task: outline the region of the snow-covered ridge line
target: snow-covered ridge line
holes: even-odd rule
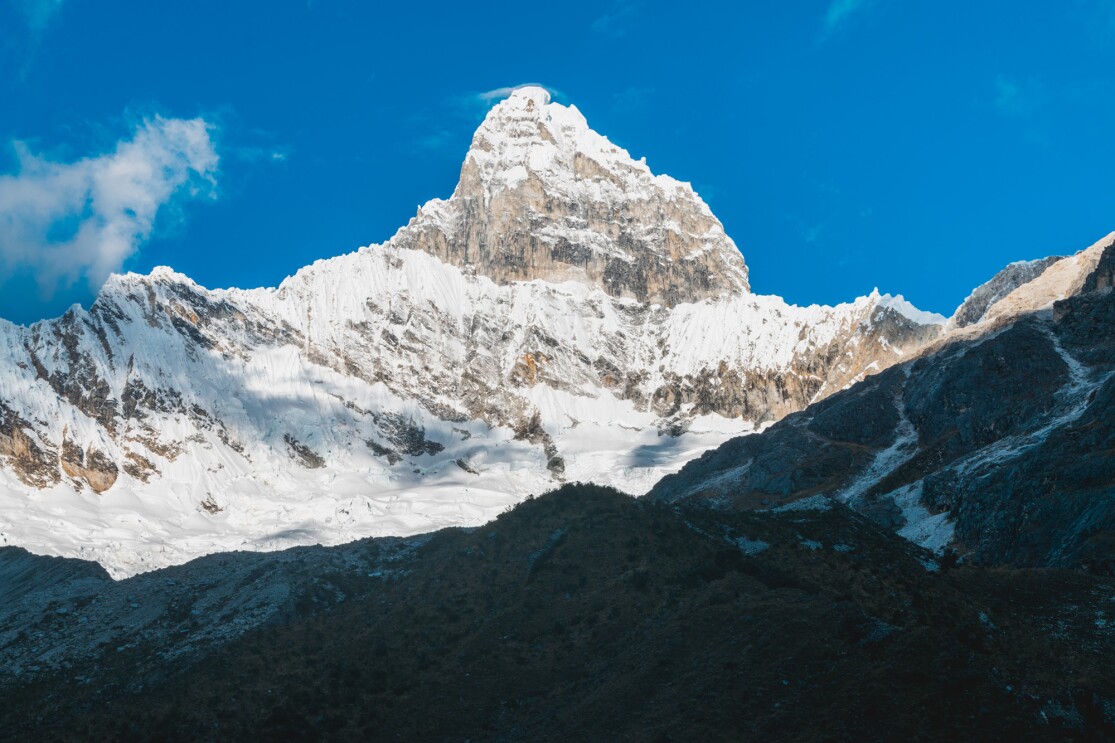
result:
[[[923,325],[944,325],[949,319],[940,314],[921,310],[908,301],[901,295],[879,294],[878,287],[872,291],[872,297],[876,297],[878,306],[892,309],[913,322]]]
[[[96,559],[118,576],[220,550],[278,548],[306,542],[334,543],[369,535],[410,534],[448,525],[482,523],[522,496],[551,488],[555,477],[610,483],[637,494],[705,449],[782,413],[758,385],[783,385],[821,349],[856,339],[878,306],[869,296],[837,307],[796,308],[775,297],[745,295],[662,308],[614,297],[577,282],[531,281],[500,285],[413,250],[382,246],[321,262],[284,282],[281,289],[210,291],[167,270],[111,282],[92,309],[0,334],[0,396],[9,408],[1,425],[10,441],[26,437],[42,455],[25,461],[9,455],[0,478],[0,541],[42,552]],[[55,462],[69,446],[75,462],[58,470]]]
[[[271,288],[210,290],[167,267],[110,278],[92,307],[28,326],[0,325],[0,541],[39,552],[99,560],[117,577],[229,549],[269,549],[482,523],[518,500],[567,479],[605,483],[638,494],[697,454],[733,436],[756,430],[914,352],[941,331],[900,299],[873,294],[833,307],[793,307],[777,297],[750,294],[743,257],[692,189],[659,175],[589,130],[577,111],[547,103],[528,90],[495,107],[477,135],[453,197],[431,203],[386,243],[313,263]]]

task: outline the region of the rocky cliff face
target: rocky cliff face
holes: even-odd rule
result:
[[[1061,260],[1063,256],[1052,256],[1047,258],[1031,261],[1022,261],[1010,264],[998,273],[990,280],[976,288],[955,312],[950,321],[952,327],[965,327],[980,322],[990,307],[1019,287],[1038,277],[1051,265]]]
[[[984,564],[1083,568],[1107,574],[1115,574],[1115,509],[1110,496],[1115,483],[1114,436],[1109,423],[1115,389],[1115,294],[1105,282],[1115,251],[1115,233],[1079,254],[1051,263],[1045,271],[1002,297],[976,326],[948,334],[920,358],[898,365],[779,423],[761,435],[737,439],[695,461],[657,485],[649,497],[671,501],[695,501],[728,508],[775,508],[818,497],[843,501],[918,544],[940,551],[951,547],[968,560]]]
[[[117,575],[233,548],[268,549],[302,543],[334,543],[368,535],[406,534],[487,520],[524,496],[566,479],[606,483],[638,494],[692,457],[732,436],[765,426],[906,357],[940,335],[943,321],[878,292],[837,307],[797,307],[748,292],[744,259],[691,188],[651,171],[589,129],[577,110],[548,103],[542,91],[527,89],[495,107],[477,134],[453,198],[431,203],[388,243],[310,265],[275,289],[209,290],[168,269],[110,278],[93,307],[27,327],[0,325],[0,544],[100,560]]]
[[[613,297],[631,297],[643,303],[668,305],[747,293],[748,273],[743,259],[719,221],[688,184],[652,174],[644,161],[637,161],[590,128],[578,109],[551,103],[545,90],[528,86],[495,107],[474,136],[456,191],[448,201],[431,201],[390,241],[393,246],[421,249],[452,265],[469,267],[501,283],[518,280],[579,281],[600,288]]]

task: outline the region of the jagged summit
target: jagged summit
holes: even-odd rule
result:
[[[463,178],[457,193],[472,196],[471,187],[479,184],[491,194],[497,191],[515,187],[532,174],[543,181],[545,187],[570,195],[584,195],[577,182],[591,180],[593,175],[635,175],[635,178],[605,179],[601,186],[637,186],[640,192],[646,190],[647,181],[654,182],[664,190],[679,188],[692,192],[688,187],[667,176],[653,176],[643,160],[636,161],[624,150],[590,128],[578,108],[549,102],[549,94],[542,88],[528,87],[517,90],[508,98],[493,108],[475,133],[465,161],[464,173],[476,178]],[[585,159],[604,169],[604,173],[587,173]],[[632,192],[629,196],[646,195]]]
[[[424,250],[451,264],[471,268],[501,283],[519,280],[576,280],[600,287],[613,296],[669,305],[749,292],[747,267],[740,253],[712,212],[688,184],[651,172],[644,160],[637,160],[592,129],[576,107],[552,103],[546,90],[533,86],[518,89],[491,110],[475,134],[451,199],[430,201],[392,240],[394,246]]]

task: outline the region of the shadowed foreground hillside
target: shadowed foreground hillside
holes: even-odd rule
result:
[[[519,506],[481,529],[442,531],[383,570],[356,573],[335,567],[320,574],[292,612],[195,662],[143,673],[109,655],[82,684],[63,672],[8,691],[0,703],[3,738],[107,740],[796,740],[1100,740],[1115,735],[1115,637],[1108,626],[1115,614],[1115,587],[1110,580],[1072,571],[987,569],[938,564],[922,551],[840,505],[808,501],[792,510],[733,513],[694,507],[676,509],[593,486],[568,486]],[[376,540],[338,549],[378,551]]]

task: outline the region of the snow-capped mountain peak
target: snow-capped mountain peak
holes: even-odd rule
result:
[[[501,283],[522,279],[574,280],[600,287],[610,295],[669,305],[711,297],[743,294],[749,290],[748,273],[743,257],[712,212],[688,184],[652,172],[648,166],[591,129],[577,108],[550,102],[548,93],[540,87],[525,87],[493,107],[476,132],[462,168],[460,179],[451,199],[430,201],[392,240],[392,244],[426,251],[446,262],[475,269]]]
[[[647,189],[652,182],[663,189],[692,190],[668,176],[654,176],[643,160],[634,160],[627,152],[590,128],[586,119],[576,107],[552,103],[548,92],[539,87],[529,86],[515,90],[507,99],[493,107],[474,135],[465,163],[476,163],[481,184],[491,192],[505,188],[514,188],[531,174],[544,180],[546,187],[571,195],[577,191],[577,180],[591,179],[594,174],[602,181],[597,186],[603,188],[634,185]],[[592,165],[602,170],[595,173],[586,172]]]
[[[27,327],[0,324],[0,544],[99,560],[117,576],[230,548],[264,549],[483,522],[517,500],[567,479],[612,484],[637,494],[708,447],[781,418],[896,362],[940,335],[938,318],[920,314],[902,300],[875,294],[833,307],[798,307],[748,291],[745,261],[708,208],[688,186],[651,170],[589,128],[577,109],[549,102],[544,90],[529,87],[494,107],[475,137],[452,198],[432,201],[387,243],[313,263],[273,288],[209,290],[169,268],[111,277],[93,306]]]

